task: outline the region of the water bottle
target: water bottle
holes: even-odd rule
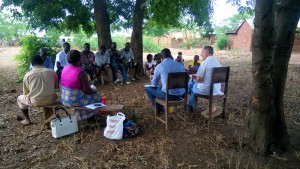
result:
[[[168,108],[169,112],[169,113],[173,113],[174,111],[174,107],[173,106]]]
[[[132,117],[131,118],[133,123],[136,123],[136,114],[134,110],[132,110]]]
[[[106,96],[102,96],[102,104],[106,104]]]

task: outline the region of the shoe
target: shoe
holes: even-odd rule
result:
[[[127,81],[128,82],[124,82],[124,84],[131,84],[131,82]]]
[[[114,82],[114,84],[116,84],[120,82],[119,78],[118,80],[117,78]]]
[[[192,112],[193,111],[193,107],[189,105],[187,105],[189,111]]]
[[[132,81],[135,81],[137,79],[133,78],[132,77]]]
[[[140,80],[140,78],[136,77],[135,77],[131,79],[135,81],[136,80]]]

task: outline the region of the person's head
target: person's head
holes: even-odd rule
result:
[[[204,60],[209,56],[213,55],[214,51],[214,49],[210,46],[204,46],[204,49],[203,47],[201,55],[203,60]]]
[[[85,43],[84,46],[84,52],[90,52],[90,44],[89,43]]]
[[[178,56],[182,56],[182,52],[178,52]]]
[[[182,60],[182,55],[178,55],[176,59],[177,61],[181,62]]]
[[[150,62],[153,60],[153,55],[152,54],[148,54],[147,57],[147,61]]]
[[[162,57],[161,54],[162,53],[158,53],[154,55],[154,60],[156,61],[160,61]]]
[[[79,51],[77,50],[71,50],[67,55],[67,59],[69,63],[75,66],[80,66],[81,64],[81,55]]]
[[[31,60],[32,66],[39,66],[43,65],[43,60],[41,56],[39,55],[35,55],[31,57]]]
[[[111,50],[114,51],[116,51],[117,47],[117,46],[116,42],[112,42],[111,46]]]
[[[66,41],[63,45],[63,46],[65,53],[68,53],[70,50],[70,44],[67,42]]]
[[[161,51],[162,59],[171,58],[172,58],[171,51],[167,48],[165,48]]]
[[[194,61],[197,62],[198,62],[199,58],[199,55],[195,55],[194,57]]]
[[[106,50],[106,46],[105,45],[101,45],[100,49],[101,51],[105,51]]]
[[[42,58],[45,59],[47,56],[47,48],[43,47],[39,49],[39,53]]]
[[[126,42],[125,45],[125,49],[126,51],[130,50],[131,46],[131,43],[130,42]]]

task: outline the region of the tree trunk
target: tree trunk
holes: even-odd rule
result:
[[[98,38],[98,47],[100,50],[101,45],[105,45],[108,49],[109,47],[110,49],[112,40],[111,39],[110,25],[109,16],[108,14],[106,0],[93,0],[94,10],[95,19]]]
[[[300,0],[288,0],[283,2],[283,4],[281,5],[276,13],[276,44],[274,58],[274,90],[275,96],[274,100],[276,113],[275,125],[273,127],[276,132],[274,136],[276,141],[276,148],[284,152],[287,149],[289,142],[286,123],[285,124],[284,108],[283,103],[286,80],[288,69],[288,65],[294,43],[295,33],[299,19],[300,15]]]
[[[135,60],[137,60],[142,66],[143,64],[143,33],[142,35],[143,27],[143,22],[145,10],[145,4],[146,0],[136,0],[136,3],[134,9],[133,24],[131,41],[132,47],[131,45],[134,54]],[[139,72],[142,73],[142,71]]]
[[[280,152],[286,151],[289,143],[287,128],[285,121],[283,103],[284,93],[288,67],[288,63],[291,55],[295,34],[296,27],[300,16],[300,0],[290,0],[282,1],[276,14],[276,35],[274,28],[274,5],[276,0],[257,0],[255,10],[255,26],[252,47],[253,51],[252,62],[252,70],[253,78],[250,117],[249,121],[250,139],[250,144],[254,152],[264,155],[271,154],[275,151]],[[276,45],[275,42],[275,36],[276,38]]]
[[[253,40],[252,47],[253,45],[252,60],[252,81],[250,116],[249,123],[250,141],[250,145],[254,152],[261,154],[266,154],[271,153],[274,143],[275,143],[274,130],[273,126],[274,126],[276,116],[274,104],[273,81],[272,77],[273,65],[273,61],[275,42],[275,34],[274,19],[275,9],[274,5],[276,0],[256,0],[255,15]]]

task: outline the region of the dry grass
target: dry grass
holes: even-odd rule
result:
[[[228,102],[226,106],[226,119],[217,118],[210,124],[198,113],[207,106],[207,101],[199,100],[199,110],[189,115],[188,124],[184,127],[179,119],[170,118],[170,131],[165,131],[164,125],[160,123],[154,126],[154,120],[149,101],[145,95],[143,85],[149,80],[145,78],[130,85],[112,85],[98,86],[98,90],[107,97],[107,103],[121,103],[126,105],[125,113],[130,117],[130,110],[135,108],[138,124],[145,128],[144,133],[138,137],[119,141],[106,140],[103,136],[105,124],[105,116],[97,123],[80,122],[80,132],[61,139],[52,139],[50,131],[40,129],[43,116],[38,110],[32,111],[31,116],[35,124],[23,128],[14,118],[19,112],[16,103],[16,98],[22,90],[21,84],[13,84],[14,78],[9,78],[14,72],[1,75],[4,70],[0,68],[1,76],[1,88],[0,118],[4,127],[0,129],[1,145],[0,156],[0,168],[81,168],[85,169],[92,168],[163,168],[179,168],[183,169],[206,168],[234,168],[257,169],[262,168],[266,169],[281,168],[299,168],[300,164],[299,126],[300,120],[299,110],[300,106],[299,75],[300,65],[291,65],[289,69],[285,102],[286,121],[290,132],[292,143],[296,143],[289,153],[267,157],[262,157],[252,154],[247,145],[248,138],[247,129],[247,122],[249,114],[249,104],[251,81],[251,66],[249,53],[244,53],[219,51],[217,54],[223,63],[231,66]],[[9,93],[11,88],[17,89],[16,93]]]

